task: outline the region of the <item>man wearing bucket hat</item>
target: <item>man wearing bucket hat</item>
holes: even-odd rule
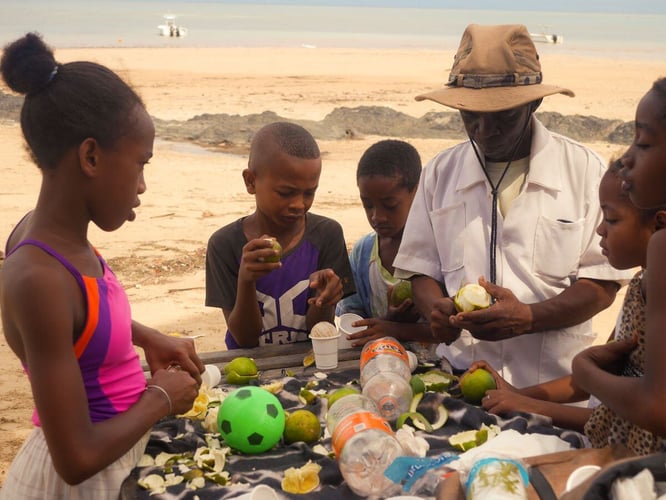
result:
[[[484,26],[471,25],[464,31],[446,87],[415,97],[419,100],[428,99],[459,110],[470,140],[440,153],[424,168],[395,262],[396,276],[412,278],[415,305],[430,322],[433,334],[441,343],[437,352],[448,359],[456,369],[466,369],[474,360],[485,359],[509,382],[520,388],[570,374],[572,357],[595,340],[590,318],[611,304],[619,287],[630,276],[612,268],[602,254],[595,230],[601,219],[597,189],[606,165],[597,155],[580,144],[547,130],[533,115],[544,97],[559,93],[573,97],[572,90],[543,83],[538,54],[526,28],[521,25]],[[451,298],[461,286],[478,280],[495,299],[488,309],[458,314]]]

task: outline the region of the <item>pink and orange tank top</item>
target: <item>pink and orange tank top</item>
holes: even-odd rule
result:
[[[125,411],[138,401],[147,386],[138,355],[134,349],[132,341],[132,325],[130,305],[124,290],[113,273],[99,253],[97,255],[103,269],[103,276],[99,278],[82,275],[71,263],[55,250],[40,241],[28,239],[19,243],[7,254],[6,259],[21,246],[32,245],[41,249],[56,259],[73,275],[80,287],[86,303],[86,321],[82,331],[74,336],[73,348],[79,363],[87,396],[91,420],[95,422],[103,421]],[[37,426],[41,426],[36,409],[33,414],[33,423]]]

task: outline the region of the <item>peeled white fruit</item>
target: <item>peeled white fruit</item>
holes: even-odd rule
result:
[[[454,297],[454,304],[458,312],[469,312],[489,307],[491,302],[491,296],[480,284],[467,284],[458,290],[458,291]]]

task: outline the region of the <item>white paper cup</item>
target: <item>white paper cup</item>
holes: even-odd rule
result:
[[[360,315],[353,313],[344,313],[338,317],[338,330],[340,334],[338,345],[340,349],[352,348],[352,340],[348,338],[348,335],[367,329],[367,326],[356,327],[350,326],[356,321],[364,319]]]
[[[326,370],[336,368],[338,364],[338,339],[341,335],[338,333],[337,335],[328,337],[314,337],[310,334],[309,338],[311,339],[313,350],[315,357],[315,364],[317,369]]]
[[[601,469],[601,467],[597,465],[584,465],[574,470],[567,479],[565,492],[568,492],[572,490],[582,483]]]
[[[201,374],[202,382],[206,384],[210,388],[217,386],[221,380],[221,373],[219,369],[216,365],[211,364],[207,364],[205,367],[205,371]]]

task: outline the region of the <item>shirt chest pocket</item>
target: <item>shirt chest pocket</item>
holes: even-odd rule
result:
[[[430,215],[432,226],[434,231],[441,269],[444,274],[463,268],[464,258],[465,209],[463,202],[459,204],[433,211]]]
[[[575,275],[578,269],[582,245],[582,240],[584,229],[584,219],[571,222],[549,219],[541,215],[537,221],[534,245],[533,271],[541,276],[555,279],[559,281]]]

